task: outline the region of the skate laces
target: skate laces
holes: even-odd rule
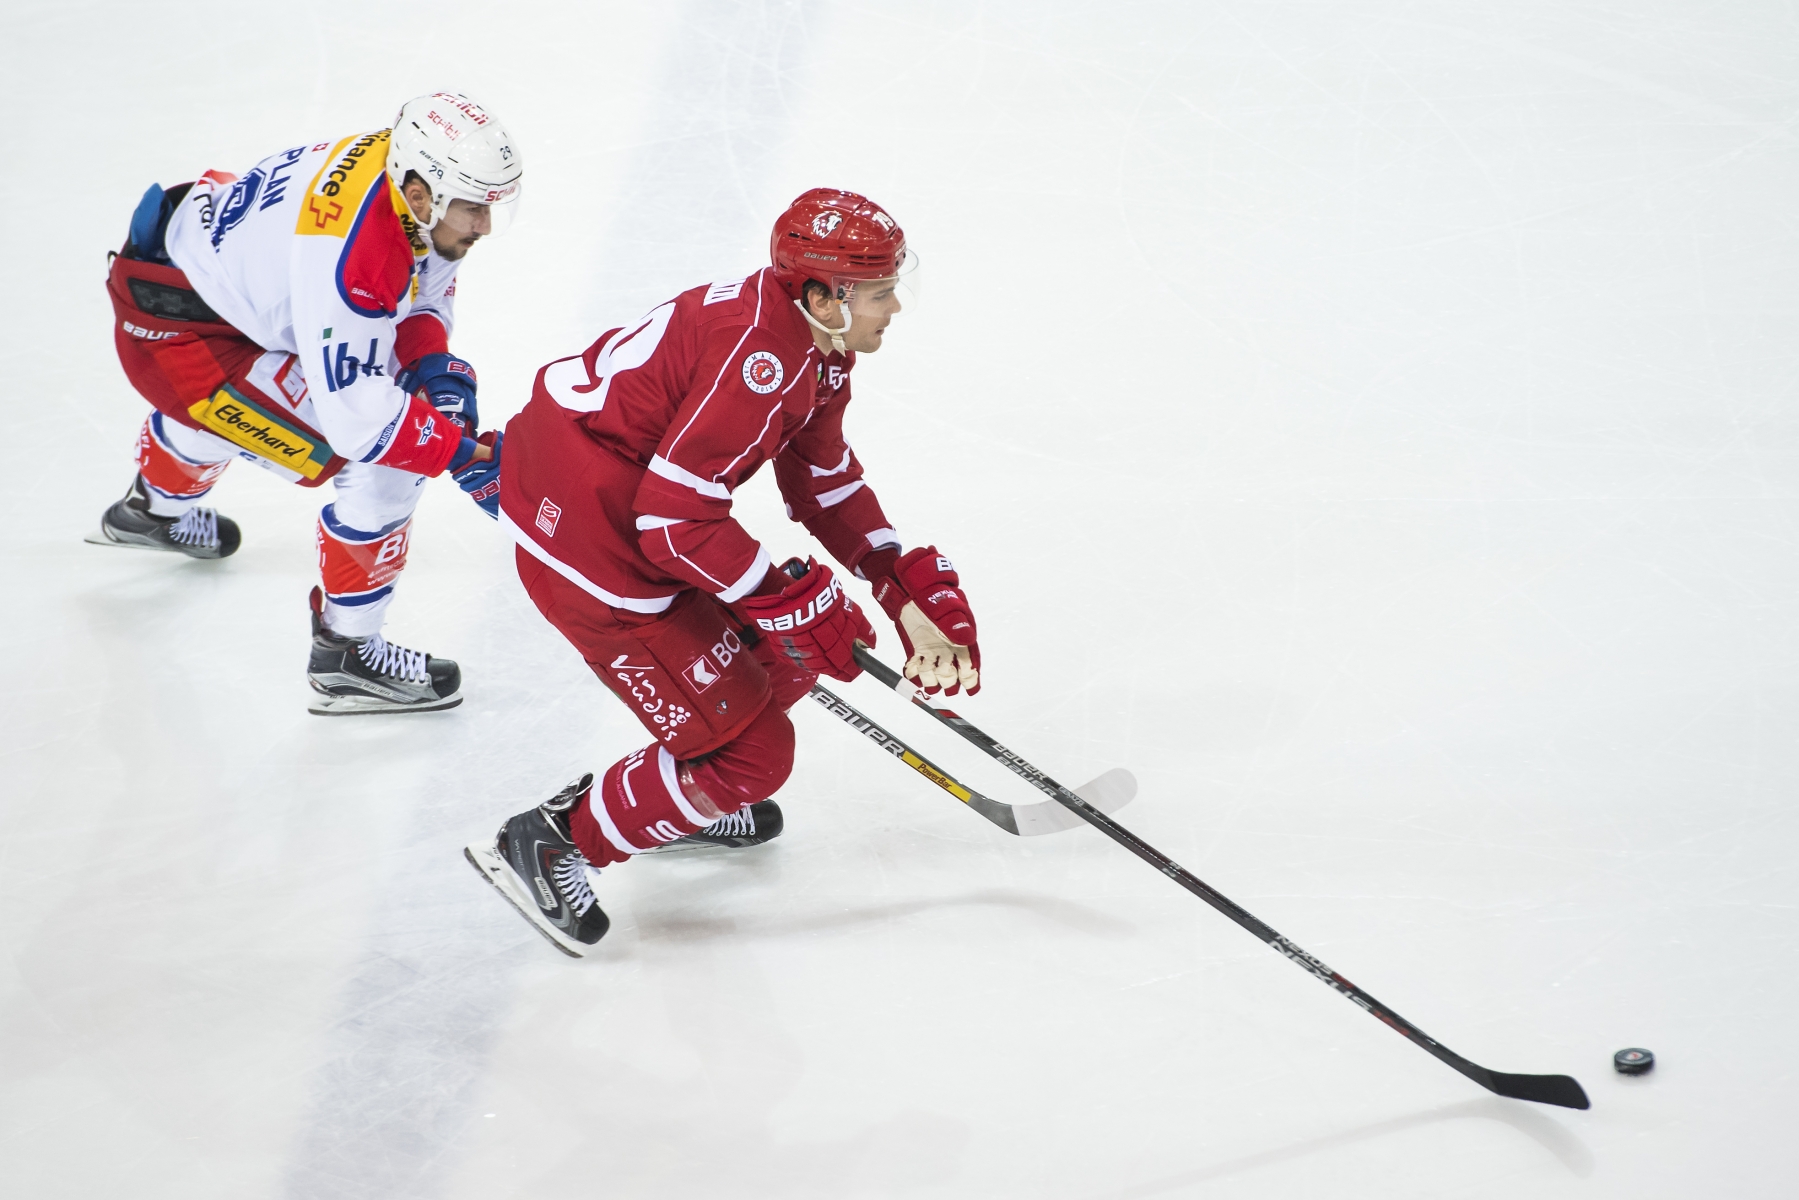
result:
[[[705,828],[704,832],[709,835],[718,836],[753,836],[756,830],[751,806],[747,805],[736,812],[721,818]]]
[[[169,528],[169,536],[172,541],[180,544],[210,547],[218,544],[216,510],[208,507],[196,507],[188,511]]]
[[[552,878],[558,890],[578,917],[582,915],[597,902],[587,876],[588,860],[577,850],[568,850],[559,855],[552,870]]]
[[[358,646],[358,655],[371,670],[411,683],[424,684],[429,682],[427,663],[428,656],[425,652],[412,650],[389,642],[377,632],[365,640]]]

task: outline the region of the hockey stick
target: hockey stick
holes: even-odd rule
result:
[[[1157,850],[958,715],[927,703],[921,690],[872,655],[863,644],[856,643],[855,659],[867,672],[1098,829],[1330,987],[1444,1063],[1490,1091],[1506,1097],[1584,1110],[1590,1102],[1578,1081],[1567,1075],[1523,1075],[1492,1071],[1454,1053],[1312,955]]]
[[[809,696],[832,714],[1000,828],[1018,836],[1039,836],[1079,827],[1084,821],[1053,801],[1027,805],[1010,805],[987,797],[967,787],[823,686],[815,683]],[[1101,812],[1112,812],[1128,803],[1135,795],[1136,781],[1129,772],[1118,767],[1073,790],[1083,801]]]

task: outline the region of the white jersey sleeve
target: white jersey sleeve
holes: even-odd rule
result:
[[[412,314],[427,313],[435,317],[444,327],[446,338],[454,331],[454,304],[457,271],[460,263],[445,259],[433,250],[423,263],[418,276],[417,294],[411,309]]]
[[[213,173],[196,184],[171,220],[167,243],[171,258],[219,315],[266,349],[294,352],[307,382],[321,431],[337,453],[352,460],[414,469],[420,460],[440,469],[437,442],[448,434],[395,385],[395,329],[419,300],[431,261],[435,258],[385,171],[387,130],[280,152],[228,185]],[[449,327],[456,264],[441,261],[443,270],[427,309]]]

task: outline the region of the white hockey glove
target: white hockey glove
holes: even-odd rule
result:
[[[908,656],[902,674],[930,694],[956,695],[961,689],[973,696],[980,688],[980,656],[974,619],[952,564],[933,547],[921,547],[901,556],[888,549],[865,556],[861,566],[874,588],[875,598],[897,625]]]

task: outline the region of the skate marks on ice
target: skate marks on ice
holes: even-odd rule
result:
[[[1595,1160],[1592,1151],[1578,1135],[1546,1112],[1496,1098],[1485,1098],[1453,1104],[1361,1125],[1346,1130],[1230,1159],[1212,1166],[1174,1174],[1118,1190],[1095,1194],[1090,1200],[1146,1200],[1188,1190],[1201,1185],[1396,1135],[1453,1121],[1470,1120],[1492,1121],[1515,1129],[1555,1158],[1572,1175],[1583,1180],[1594,1174]]]
[[[749,938],[775,939],[824,933],[895,922],[940,910],[969,909],[1008,911],[1033,915],[1060,928],[1101,938],[1116,939],[1135,933],[1137,926],[1098,910],[1060,897],[1011,889],[982,889],[956,895],[873,904],[852,904],[789,918],[717,917],[660,913],[639,916],[636,925],[639,936],[650,942],[672,943]]]
[[[283,1169],[279,1194],[291,1200],[400,1200],[443,1195],[462,1166],[460,1148],[482,1117],[481,1087],[491,1075],[505,1024],[517,1005],[523,975],[547,953],[540,939],[503,906],[477,893],[452,843],[468,820],[467,764],[454,759],[432,763],[445,717],[420,722],[323,723],[299,727],[315,749],[330,748],[371,773],[379,762],[398,764],[372,780],[386,803],[366,805],[361,822],[376,846],[344,881],[364,889],[359,928],[348,931],[355,951],[343,960],[329,1018],[318,1031],[304,1103]]]
[[[459,1167],[455,1149],[481,1117],[479,1092],[492,1071],[502,1029],[517,1001],[520,974],[546,952],[541,941],[501,905],[467,905],[467,867],[451,857],[448,870],[439,862],[424,870],[409,871],[384,888],[375,908],[386,914],[365,936],[365,949],[346,971],[335,1020],[322,1032],[309,1102],[287,1166],[282,1194],[292,1200],[379,1200],[438,1195]]]
[[[960,1176],[976,1137],[976,1124],[919,1097],[881,1098],[834,1110],[834,1119],[818,1119],[819,1091],[842,1095],[830,1076],[846,1053],[872,1073],[884,1062],[882,1040],[839,1022],[834,977],[804,978],[799,960],[737,931],[697,948],[646,937],[638,911],[692,891],[646,862],[647,869],[617,902],[617,924],[597,950],[614,958],[598,971],[553,955],[531,937],[534,968],[527,973],[480,1098],[480,1108],[497,1116],[474,1121],[458,1151],[462,1165],[443,1199],[524,1195],[836,1200],[846,1196],[936,1195]],[[704,911],[741,912],[745,896],[720,873],[719,887],[705,890]]]

